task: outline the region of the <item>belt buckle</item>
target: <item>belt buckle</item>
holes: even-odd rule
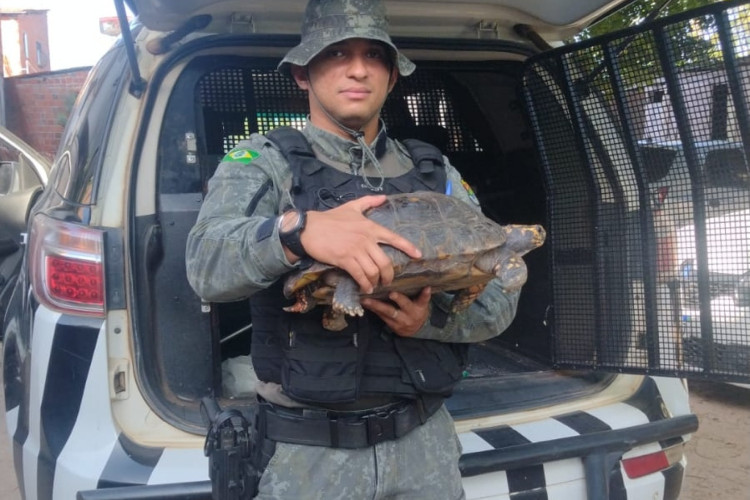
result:
[[[365,418],[367,426],[367,439],[369,445],[374,445],[384,441],[393,440],[396,438],[395,420],[395,410],[385,412],[381,412],[370,415]]]

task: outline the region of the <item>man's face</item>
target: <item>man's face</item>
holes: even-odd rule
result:
[[[386,98],[396,81],[397,70],[391,63],[388,51],[384,45],[374,41],[363,39],[349,39],[327,47],[309,63],[308,68],[293,67],[292,72],[298,84],[302,89],[314,92],[314,96],[309,96],[311,121],[317,126],[334,133],[341,134],[340,130],[321,109],[322,107],[337,120],[348,127],[357,130],[363,130],[367,139],[372,139],[377,131],[379,112]]]

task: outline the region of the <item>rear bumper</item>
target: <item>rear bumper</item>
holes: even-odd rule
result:
[[[638,446],[650,443],[663,441],[692,433],[698,429],[698,420],[696,415],[691,414],[656,421],[645,424],[623,428],[546,441],[524,444],[462,455],[459,466],[463,477],[470,477],[493,472],[525,467],[572,458],[581,458],[584,464],[586,487],[588,498],[609,498],[609,480],[613,468],[626,452]]]
[[[608,498],[610,471],[623,454],[637,446],[679,437],[694,432],[698,427],[698,418],[691,414],[656,421],[636,426],[508,447],[466,454],[462,456],[459,465],[463,477],[470,477],[492,472],[541,464],[569,458],[579,458],[583,460],[586,476],[586,487],[589,498]],[[164,499],[211,500],[211,483],[207,481],[159,485],[118,487],[114,488],[78,492],[77,500],[151,500]]]

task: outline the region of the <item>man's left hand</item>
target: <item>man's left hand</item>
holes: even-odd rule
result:
[[[393,332],[400,336],[410,337],[417,333],[427,321],[430,311],[431,289],[426,286],[414,300],[402,293],[392,292],[389,295],[390,302],[369,298],[363,298],[361,302],[362,306],[378,315]]]

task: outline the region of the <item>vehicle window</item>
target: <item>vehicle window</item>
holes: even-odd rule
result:
[[[56,169],[64,167],[69,169],[66,175],[50,176],[56,180],[55,189],[58,195],[77,204],[89,204],[96,196],[96,187],[98,175],[101,165],[108,132],[110,128],[107,124],[111,117],[113,108],[116,103],[120,79],[129,73],[123,69],[127,60],[123,53],[123,47],[119,46],[105,55],[92,71],[81,94],[83,101],[74,110],[70,117],[61,141],[61,149],[58,158],[65,158],[65,166],[59,160]]]

